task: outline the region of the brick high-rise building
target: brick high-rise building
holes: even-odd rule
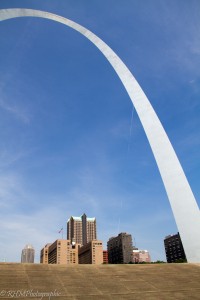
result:
[[[107,243],[108,257],[108,261],[109,263],[118,264],[124,264],[132,262],[132,252],[133,248],[132,243],[132,238],[131,234],[124,233],[120,233],[117,237],[111,237]]]
[[[176,234],[167,236],[164,240],[164,243],[166,255],[167,262],[170,263],[177,262],[175,261],[182,260],[186,260],[186,257],[182,243],[179,233]]]
[[[96,218],[88,218],[85,213],[82,216],[78,217],[71,216],[69,220],[67,222],[67,239],[71,241],[71,243],[74,242],[82,245],[86,245],[89,242],[97,239],[96,224]]]

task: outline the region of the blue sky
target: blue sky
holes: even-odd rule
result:
[[[4,260],[16,262],[20,261],[21,250],[28,242],[34,245],[36,252],[36,262],[39,262],[39,251],[47,243],[62,237],[57,233],[62,226],[66,236],[66,220],[72,215],[79,216],[85,212],[88,216],[97,218],[98,239],[103,240],[105,249],[107,240],[120,232],[125,231],[132,234],[137,247],[149,250],[153,260],[165,260],[163,240],[166,235],[176,233],[177,229],[167,197],[153,156],[146,137],[137,115],[126,92],[114,71],[97,48],[77,32],[61,24],[37,18],[20,18],[1,22],[0,27],[0,226],[0,261]],[[193,0],[178,1],[144,0],[81,0],[42,0],[0,0],[0,8],[30,8],[48,11],[68,18],[86,27],[106,42],[121,58],[136,78],[148,97],[160,119],[176,151],[198,203],[200,196],[199,180],[200,172],[200,40],[200,2]]]

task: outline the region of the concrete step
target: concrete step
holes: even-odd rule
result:
[[[160,264],[138,265],[99,265],[101,266],[87,265],[68,266],[60,265],[22,264],[0,263],[0,299],[6,299],[17,298],[23,300],[34,299],[41,299],[62,300],[72,299],[76,300],[127,299],[160,299],[200,299],[200,264]]]

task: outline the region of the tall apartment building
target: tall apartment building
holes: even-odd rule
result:
[[[81,245],[85,245],[89,242],[97,239],[96,224],[96,218],[88,218],[85,213],[82,216],[78,217],[71,216],[69,220],[67,222],[67,239],[71,241],[71,243],[73,242],[77,243]]]
[[[32,245],[26,245],[24,249],[22,250],[21,257],[21,263],[34,263],[35,250],[34,249]]]
[[[109,240],[107,243],[108,257],[108,261],[109,263],[118,264],[124,264],[132,262],[132,252],[133,248],[132,243],[132,238],[131,234],[124,233],[120,233],[117,237],[113,237],[109,239]]]
[[[172,263],[177,261],[180,260],[186,260],[186,257],[182,243],[179,233],[178,233],[174,235],[170,235],[166,237],[165,236],[164,242],[166,257],[168,263]]]
[[[102,264],[103,262],[103,248],[102,241],[96,240],[94,240],[87,243],[87,244],[79,248],[79,255],[78,253],[79,259],[79,264]]]
[[[40,257],[40,263],[47,264],[64,264],[68,265],[73,264],[78,264],[78,249],[79,245],[74,243],[73,244],[68,240],[57,239],[54,243],[50,244],[48,244],[41,250]]]

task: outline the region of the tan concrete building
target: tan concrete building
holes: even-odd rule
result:
[[[51,244],[52,243],[47,243],[49,244],[46,244],[44,248],[41,250],[40,255],[40,263],[47,264],[48,264],[48,249]]]
[[[85,245],[89,242],[93,240],[97,239],[96,222],[96,218],[88,218],[85,213],[82,216],[78,217],[71,216],[69,220],[67,222],[67,239],[78,244]]]
[[[98,265],[103,263],[103,248],[102,241],[98,240],[93,240],[91,241],[85,245],[79,248],[78,257],[79,255],[79,264],[96,264]]]
[[[74,264],[78,264],[78,249],[79,245],[77,244],[71,244],[69,240],[58,239],[58,240],[51,244],[47,244],[41,251],[40,260],[41,263],[48,264],[68,264],[66,265]]]

